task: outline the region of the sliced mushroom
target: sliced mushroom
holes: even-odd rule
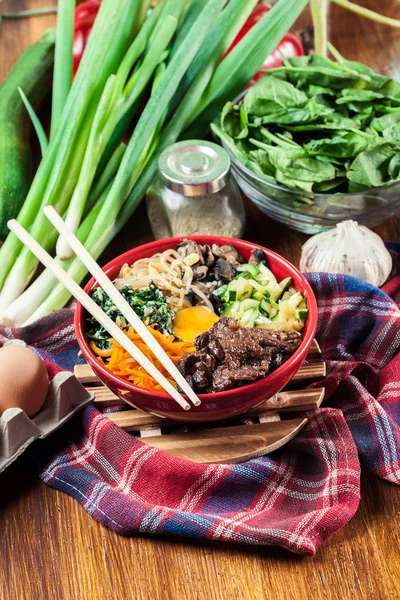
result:
[[[182,259],[185,261],[189,257],[190,267],[197,263],[203,266],[204,262],[203,254],[199,245],[195,241],[191,240],[185,240],[177,246],[178,252]],[[198,261],[194,261],[197,255]]]
[[[223,280],[224,281],[230,281],[236,276],[237,272],[236,268],[230,263],[226,260],[222,258],[218,258],[214,266],[213,273],[214,276],[217,281]]]
[[[214,243],[212,247],[212,252],[214,256],[223,259],[232,265],[237,266],[245,261],[240,254],[234,247],[230,245],[218,246]]]
[[[210,245],[206,244],[200,247],[203,254],[204,260],[207,267],[210,267],[214,264],[215,260],[214,254],[212,252]]]
[[[204,265],[198,266],[194,265],[196,266],[193,266],[193,279],[196,281],[200,281],[206,278],[206,277],[208,273],[208,267]]]
[[[251,253],[250,259],[249,260],[249,264],[255,265],[256,266],[260,264],[261,263],[265,264],[267,266],[268,265],[267,260],[267,258],[264,251],[263,250],[259,248],[255,248]]]

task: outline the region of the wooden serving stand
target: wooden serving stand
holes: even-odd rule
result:
[[[219,463],[224,464],[239,463],[265,455],[281,447],[296,436],[307,423],[307,418],[286,418],[282,419],[281,415],[318,409],[323,402],[325,389],[320,387],[304,390],[304,386],[322,379],[326,376],[326,368],[318,343],[314,340],[306,360],[285,389],[251,410],[234,418],[218,422],[187,425],[158,417],[134,408],[117,412],[104,413],[106,417],[124,430],[136,435],[145,443],[173,455],[200,463]],[[101,383],[90,366],[86,364],[75,366],[75,375],[80,382],[95,395],[94,404],[101,411],[106,408],[122,405],[122,401]]]

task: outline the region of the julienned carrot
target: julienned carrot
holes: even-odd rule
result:
[[[151,377],[147,373],[112,337],[109,341],[111,345],[109,349],[99,349],[93,340],[90,344],[91,348],[102,364],[114,374],[127,380],[142,388],[161,391],[159,384]],[[173,336],[167,337],[155,330],[149,327],[149,330],[163,348],[169,355],[175,364],[180,360],[184,354],[196,350],[192,344],[185,342],[175,342]],[[171,383],[176,385],[163,366],[154,356],[140,336],[131,328],[126,334],[135,344],[154,364]]]

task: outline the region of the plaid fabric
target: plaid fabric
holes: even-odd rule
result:
[[[312,274],[308,276],[316,294],[320,313],[318,338],[328,365],[326,408],[307,414],[310,423],[298,436],[283,448],[269,456],[238,465],[199,465],[173,457],[145,445],[121,430],[91,406],[87,408],[51,437],[33,444],[28,452],[40,466],[40,475],[46,483],[73,496],[96,519],[120,534],[150,533],[212,539],[250,544],[277,544],[299,554],[313,555],[320,544],[348,522],[358,508],[361,467],[391,482],[400,483],[400,310],[394,301],[384,292],[353,278],[339,275]],[[52,375],[60,369],[72,369],[77,354],[72,323],[72,311],[62,310],[26,329],[0,331],[0,339],[21,338],[36,350],[46,362]],[[397,300],[400,295],[400,276],[396,276],[385,288]]]

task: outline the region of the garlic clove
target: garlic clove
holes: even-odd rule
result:
[[[301,272],[322,272],[347,274],[365,281],[379,288],[387,280],[392,268],[392,258],[380,237],[369,229],[351,220],[339,223],[334,229],[313,236],[303,245],[300,266]]]

